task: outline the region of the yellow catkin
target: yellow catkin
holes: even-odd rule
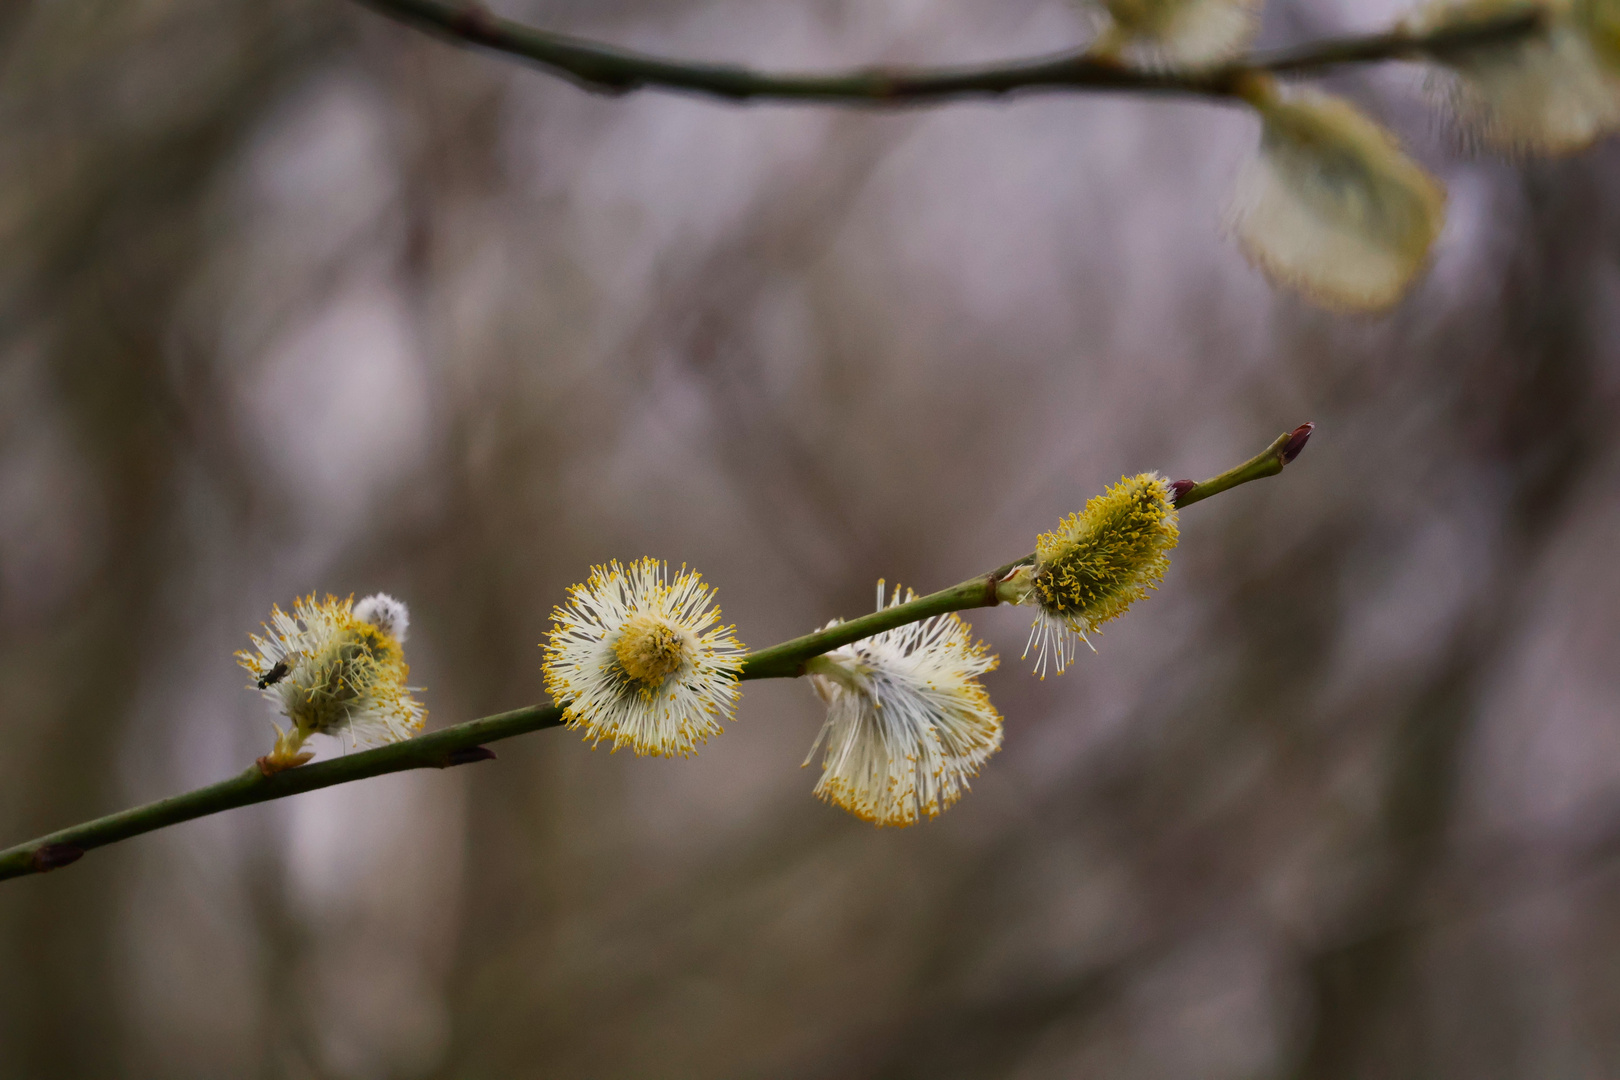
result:
[[[1178,542],[1177,514],[1168,481],[1154,472],[1123,478],[1103,494],[1090,499],[1083,510],[1064,519],[1055,530],[1039,536],[1032,595],[1043,611],[1084,634],[1122,614],[1157,585],[1169,566],[1168,553]]]
[[[310,756],[301,749],[308,738],[317,734],[347,737],[354,745],[378,745],[412,736],[422,728],[426,712],[411,696],[402,642],[408,618],[404,605],[383,593],[368,597],[357,606],[352,599],[329,596],[318,602],[313,594],[297,601],[290,614],[274,606],[264,636],[251,635],[255,650],[237,653],[238,662],[255,678],[253,684],[292,727],[279,730],[275,751],[260,762],[266,771],[296,766]]]
[[[641,615],[632,618],[625,624],[614,647],[615,655],[626,676],[650,691],[661,687],[667,677],[677,670],[695,654],[695,643],[690,642],[690,636],[665,620],[654,616]]]
[[[394,640],[368,624],[358,622],[345,612],[341,625],[319,651],[309,658],[306,678],[299,680],[303,695],[290,706],[289,716],[301,731],[307,734],[330,734],[342,727],[357,704],[378,695],[391,696],[408,676],[400,647]]]
[[[720,609],[713,605],[714,592],[695,571],[680,570],[672,579],[666,563],[645,557],[624,566],[616,562],[593,568],[586,583],[570,587],[567,603],[553,610],[553,628],[543,646],[546,690],[564,710],[564,722],[594,744],[607,739],[615,749],[626,745],[640,756],[686,756],[722,728],[720,721],[731,717],[737,697],[737,675],[747,651],[728,626],[719,625]]]
[[[1002,720],[978,677],[996,667],[998,659],[972,637],[971,627],[954,612],[888,629],[820,656],[805,664],[811,686],[828,708],[827,719],[804,763],[808,765],[823,746],[822,774],[814,795],[878,826],[904,827],[940,815],[968,790],[970,780],[1002,744]],[[915,598],[897,589],[887,606],[879,582],[878,611]]]

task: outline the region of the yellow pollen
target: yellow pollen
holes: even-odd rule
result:
[[[637,615],[626,622],[614,647],[615,654],[624,673],[632,680],[650,689],[660,686],[670,674],[680,668],[688,657],[689,647],[686,635],[663,619],[648,615]]]

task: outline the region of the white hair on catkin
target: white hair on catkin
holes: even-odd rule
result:
[[[1438,54],[1435,58],[1447,77],[1431,80],[1432,91],[1452,115],[1464,142],[1516,154],[1563,153],[1579,150],[1620,125],[1620,66],[1602,39],[1615,15],[1597,10],[1602,4],[1573,5],[1561,2],[1545,8],[1552,22],[1540,33]],[[1418,36],[1452,24],[1528,8],[1516,0],[1439,0],[1420,9],[1405,21],[1406,31]]]
[[[408,609],[403,602],[385,593],[377,593],[362,599],[355,605],[354,614],[357,619],[369,623],[402,644],[406,640],[409,624]]]
[[[1211,64],[1237,55],[1249,44],[1258,28],[1260,0],[1099,0],[1115,21],[1118,36],[1129,42],[1135,61],[1156,68],[1173,68]]]
[[[1246,255],[1276,283],[1297,290],[1326,307],[1356,311],[1378,311],[1396,302],[1425,263],[1444,221],[1445,194],[1442,186],[1402,152],[1394,137],[1343,100],[1307,90],[1286,96],[1260,92],[1252,98],[1263,124],[1260,152],[1241,180],[1231,213],[1232,226]]]

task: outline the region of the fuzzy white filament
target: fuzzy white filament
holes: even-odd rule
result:
[[[1420,36],[1450,25],[1523,11],[1541,10],[1549,22],[1541,32],[1442,53],[1435,57],[1453,76],[1443,92],[1465,133],[1499,149],[1555,153],[1578,150],[1620,125],[1620,57],[1616,56],[1620,6],[1612,0],[1560,0],[1537,3],[1524,0],[1439,0],[1421,9],[1406,21],[1407,31]]]
[[[710,606],[715,592],[696,573],[683,570],[670,583],[664,563],[645,557],[625,567],[615,562],[593,569],[586,584],[572,586],[566,604],[554,609],[552,630],[545,649],[544,674],[548,693],[565,708],[564,721],[594,743],[609,739],[614,749],[629,745],[637,755],[687,756],[721,728],[720,721],[730,715],[738,694],[736,678],[746,651],[727,626],[718,626],[720,609]]]
[[[997,658],[972,639],[969,625],[953,612],[885,631],[812,659],[806,666],[814,689],[828,707],[827,718],[805,761],[807,766],[824,744],[823,774],[815,789],[815,795],[877,825],[903,826],[936,816],[958,799],[980,767],[1002,744],[1002,721],[977,677],[997,666]],[[878,609],[883,610],[883,582],[878,583]],[[897,589],[890,605],[903,602]]]
[[[280,730],[274,751],[260,762],[267,772],[295,766],[310,758],[301,745],[314,734],[346,737],[354,747],[380,745],[411,737],[421,730],[427,713],[411,695],[400,637],[409,620],[404,603],[378,593],[359,602],[333,597],[317,602],[313,595],[297,600],[290,614],[274,606],[264,636],[249,635],[255,650],[236,653],[238,662],[251,673],[264,698],[292,724]]]
[[[1263,84],[1250,98],[1263,119],[1260,153],[1241,180],[1233,211],[1234,228],[1246,254],[1276,283],[1296,289],[1328,307],[1372,312],[1395,303],[1425,262],[1444,221],[1444,188],[1401,151],[1394,137],[1342,100],[1306,90],[1284,98]]]
[[[1022,658],[1028,659],[1032,651],[1036,657],[1034,671],[1043,682],[1050,666],[1061,676],[1073,663],[1079,642],[1084,642],[1095,654],[1096,648],[1085,631],[1067,621],[1042,609],[1037,609]]]
[[[406,605],[401,601],[385,593],[378,593],[364,598],[354,605],[354,614],[357,619],[372,624],[401,644],[407,639],[409,624],[409,614]]]
[[[1106,11],[1110,21],[1092,48],[1098,55],[1113,55],[1128,47],[1138,54],[1140,60],[1151,65],[1172,67],[1208,64],[1234,56],[1248,44],[1258,27],[1259,0],[1092,0]]]

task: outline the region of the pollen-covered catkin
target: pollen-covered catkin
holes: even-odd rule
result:
[[[625,567],[616,562],[593,568],[586,583],[571,587],[567,602],[553,611],[554,626],[543,648],[546,690],[564,710],[564,723],[580,730],[593,745],[607,738],[615,749],[628,745],[637,755],[691,755],[706,739],[722,730],[720,721],[730,716],[738,694],[737,677],[746,651],[728,626],[718,626],[720,610],[712,605],[714,592],[697,573],[683,570],[670,581],[665,563],[645,557]]]
[[[1118,617],[1157,586],[1169,566],[1168,553],[1179,541],[1178,515],[1170,482],[1158,473],[1144,473],[1122,479],[1058,524],[1056,530],[1040,535],[1024,601],[1039,608],[1025,655],[1034,649],[1038,655],[1036,670],[1044,677],[1049,659],[1060,673],[1071,663],[1076,639],[1085,640],[1103,624]]]
[[[302,745],[315,734],[345,737],[355,746],[379,745],[408,738],[422,729],[427,712],[411,695],[402,643],[408,620],[405,604],[383,593],[359,601],[329,596],[318,602],[313,595],[295,601],[291,615],[274,606],[264,636],[249,635],[255,650],[237,652],[237,661],[253,676],[252,684],[291,726],[279,727],[274,750],[259,762],[267,773],[300,765],[313,756]]]
[[[878,826],[904,826],[938,815],[960,798],[984,762],[1002,746],[1002,722],[978,676],[995,668],[998,659],[972,637],[971,626],[952,612],[883,631],[807,661],[812,688],[827,705],[827,718],[805,761],[807,766],[824,745],[822,777],[815,787],[816,796]],[[878,583],[878,610],[885,608],[883,582]],[[888,606],[904,603],[898,588]]]

